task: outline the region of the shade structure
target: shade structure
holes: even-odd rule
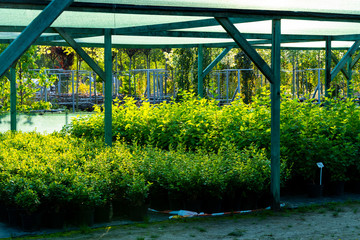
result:
[[[281,48],[312,49],[326,49],[326,87],[344,67],[360,46],[360,1],[356,0],[272,0],[249,1],[245,0],[103,0],[0,0],[0,43],[9,43],[10,45],[0,56],[0,75],[1,77],[31,44],[65,46],[70,45],[98,74],[105,82],[105,143],[110,146],[112,138],[111,121],[111,74],[111,47],[134,48],[173,48],[198,47],[199,60],[202,60],[202,47],[218,47],[227,48],[214,61],[214,65],[233,47],[240,47],[249,57],[271,83],[271,129],[271,190],[274,210],[280,208],[280,75]],[[100,68],[81,48],[85,46],[105,47],[105,72]],[[344,56],[331,72],[331,49],[349,49]],[[271,66],[257,53],[256,48],[271,48]],[[199,70],[199,82],[209,70],[210,66],[203,71]],[[359,58],[355,58],[353,62],[357,62]],[[199,61],[199,69],[203,65]],[[11,77],[12,84],[15,80]],[[12,102],[17,102],[13,97]]]
[[[94,0],[75,0],[51,25],[35,43],[43,45],[66,45],[65,41],[51,28],[64,28],[81,46],[104,46],[104,29],[111,29],[113,46],[125,48],[168,47],[194,47],[201,44],[207,47],[217,47],[236,46],[233,40],[214,19],[214,17],[229,17],[241,33],[254,47],[271,47],[271,25],[273,19],[281,19],[282,46],[288,48],[316,48],[325,49],[324,41],[327,36],[339,42],[333,44],[333,48],[340,49],[346,49],[352,44],[346,41],[355,41],[360,35],[360,2],[353,0],[336,1],[332,0],[327,1],[321,0],[314,1],[306,0],[301,1],[289,0],[263,1],[227,0],[222,1],[214,0],[150,0],[110,0],[106,1]],[[35,19],[50,1],[30,0],[2,0],[0,4],[0,43],[10,43],[29,24]]]

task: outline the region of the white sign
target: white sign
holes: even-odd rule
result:
[[[321,162],[318,162],[317,165],[319,168],[323,168],[324,166],[325,165]]]

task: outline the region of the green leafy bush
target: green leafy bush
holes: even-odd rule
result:
[[[176,192],[188,198],[193,197],[208,196],[220,198],[236,184],[243,186],[244,195],[248,192],[260,193],[267,190],[270,180],[270,162],[266,157],[264,150],[260,150],[254,146],[239,152],[235,147],[223,147],[218,151],[206,151],[200,149],[192,153],[181,148],[169,151],[151,147],[132,146],[119,142],[115,143],[113,148],[104,147],[104,143],[100,141],[89,141],[58,134],[43,135],[36,133],[17,133],[9,132],[0,135],[1,140],[0,145],[0,198],[6,205],[23,209],[29,212],[34,212],[42,208],[50,209],[57,211],[72,206],[83,208],[90,208],[104,205],[113,199],[125,200],[132,205],[140,205],[144,203],[154,186],[160,186],[170,192]]]

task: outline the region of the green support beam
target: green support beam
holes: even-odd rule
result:
[[[10,127],[11,131],[17,131],[17,119],[16,114],[17,116],[16,103],[17,98],[16,93],[17,92],[16,85],[16,72],[14,64],[10,69],[10,111]]]
[[[75,40],[66,32],[63,29],[59,28],[54,28],[60,35],[79,55],[96,73],[104,82],[106,78],[104,71],[98,66],[98,65],[82,48],[79,44],[77,44]]]
[[[329,92],[331,80],[331,59],[332,61],[331,54],[331,37],[327,37],[326,41],[325,56],[325,97],[329,97]]]
[[[11,76],[9,72],[7,70],[4,74],[5,77],[9,79],[9,82],[11,80]]]
[[[105,116],[104,120],[105,130],[105,143],[106,145],[111,147],[112,145],[112,90],[112,41],[111,30],[109,29],[105,29],[105,37],[104,35],[105,41],[104,61],[105,63],[105,101],[104,106],[105,104]]]
[[[281,74],[280,70],[281,62],[281,20],[272,20],[272,32],[273,36],[272,47],[272,64],[271,62],[273,75],[271,87],[271,182],[272,206],[273,210],[280,210],[280,96],[280,82]]]
[[[332,71],[331,74],[331,82],[334,79],[341,70],[342,69],[344,68],[348,61],[359,47],[360,45],[360,40],[357,40],[347,52]]]
[[[202,77],[205,78],[207,74],[209,74],[212,69],[221,61],[232,48],[233,47],[228,47],[226,48],[216,57],[214,61],[210,63],[208,67],[202,72]]]
[[[204,96],[204,92],[203,77],[202,72],[203,74],[203,62],[204,52],[203,45],[199,45],[198,50],[198,94],[202,99]]]
[[[349,78],[347,78],[347,98],[352,98],[353,93],[352,74],[352,67],[351,69],[352,60],[353,59],[349,58],[347,66],[347,69]]]
[[[341,71],[344,75],[347,80],[349,79],[348,68],[349,66],[344,67],[346,66],[344,66],[341,70]],[[339,62],[339,61],[333,52],[332,54],[331,52],[331,57],[335,64],[337,65]]]
[[[0,76],[2,76],[10,67],[36,40],[40,36],[57,18],[67,7],[73,3],[73,0],[52,0],[46,7],[25,29],[2,53],[0,56]]]
[[[229,19],[227,18],[219,17],[221,18],[216,18],[216,19],[219,23],[233,39],[236,43],[246,54],[254,63],[258,68],[271,83],[273,78],[273,73],[271,69],[268,65],[256,51],[242,35]]]
[[[350,68],[353,69],[354,67],[360,59],[360,54],[358,54],[353,60],[351,63]]]

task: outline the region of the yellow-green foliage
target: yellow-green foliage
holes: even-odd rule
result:
[[[0,197],[3,203],[10,206],[23,208],[30,212],[35,211],[40,208],[51,208],[58,209],[69,205],[83,207],[92,207],[102,205],[112,199],[119,199],[126,200],[131,204],[138,205],[144,202],[153,186],[160,186],[168,191],[181,193],[185,196],[193,196],[201,194],[213,196],[221,198],[226,191],[230,191],[236,188],[244,192],[262,193],[268,191],[270,180],[270,162],[264,151],[252,146],[239,152],[233,147],[223,147],[217,152],[198,150],[194,152],[189,152],[182,149],[168,151],[150,147],[130,146],[120,142],[115,143],[113,148],[104,147],[104,143],[99,140],[90,141],[59,134],[42,135],[37,133],[18,133],[8,132],[0,135]]]
[[[250,105],[245,104],[241,101],[235,101],[230,105],[218,107],[216,101],[196,98],[191,94],[185,93],[180,102],[163,103],[155,106],[145,102],[139,108],[133,99],[126,99],[123,106],[114,105],[113,112],[113,126],[114,138],[128,143],[154,146],[165,150],[183,148],[189,151],[195,151],[199,149],[216,152],[230,144],[241,150],[253,145],[266,150],[267,156],[270,157],[271,135],[271,113],[269,92],[263,92],[255,97]],[[283,94],[281,106],[281,155],[293,164],[295,174],[306,180],[315,180],[317,171],[316,162],[324,162],[329,181],[345,181],[356,178],[360,169],[359,159],[360,137],[360,109],[352,99],[342,100],[324,99],[324,105],[315,104],[310,101],[300,103]],[[104,132],[103,113],[98,107],[98,113],[86,118],[78,118],[73,121],[69,131],[73,136],[88,138],[103,138]]]

